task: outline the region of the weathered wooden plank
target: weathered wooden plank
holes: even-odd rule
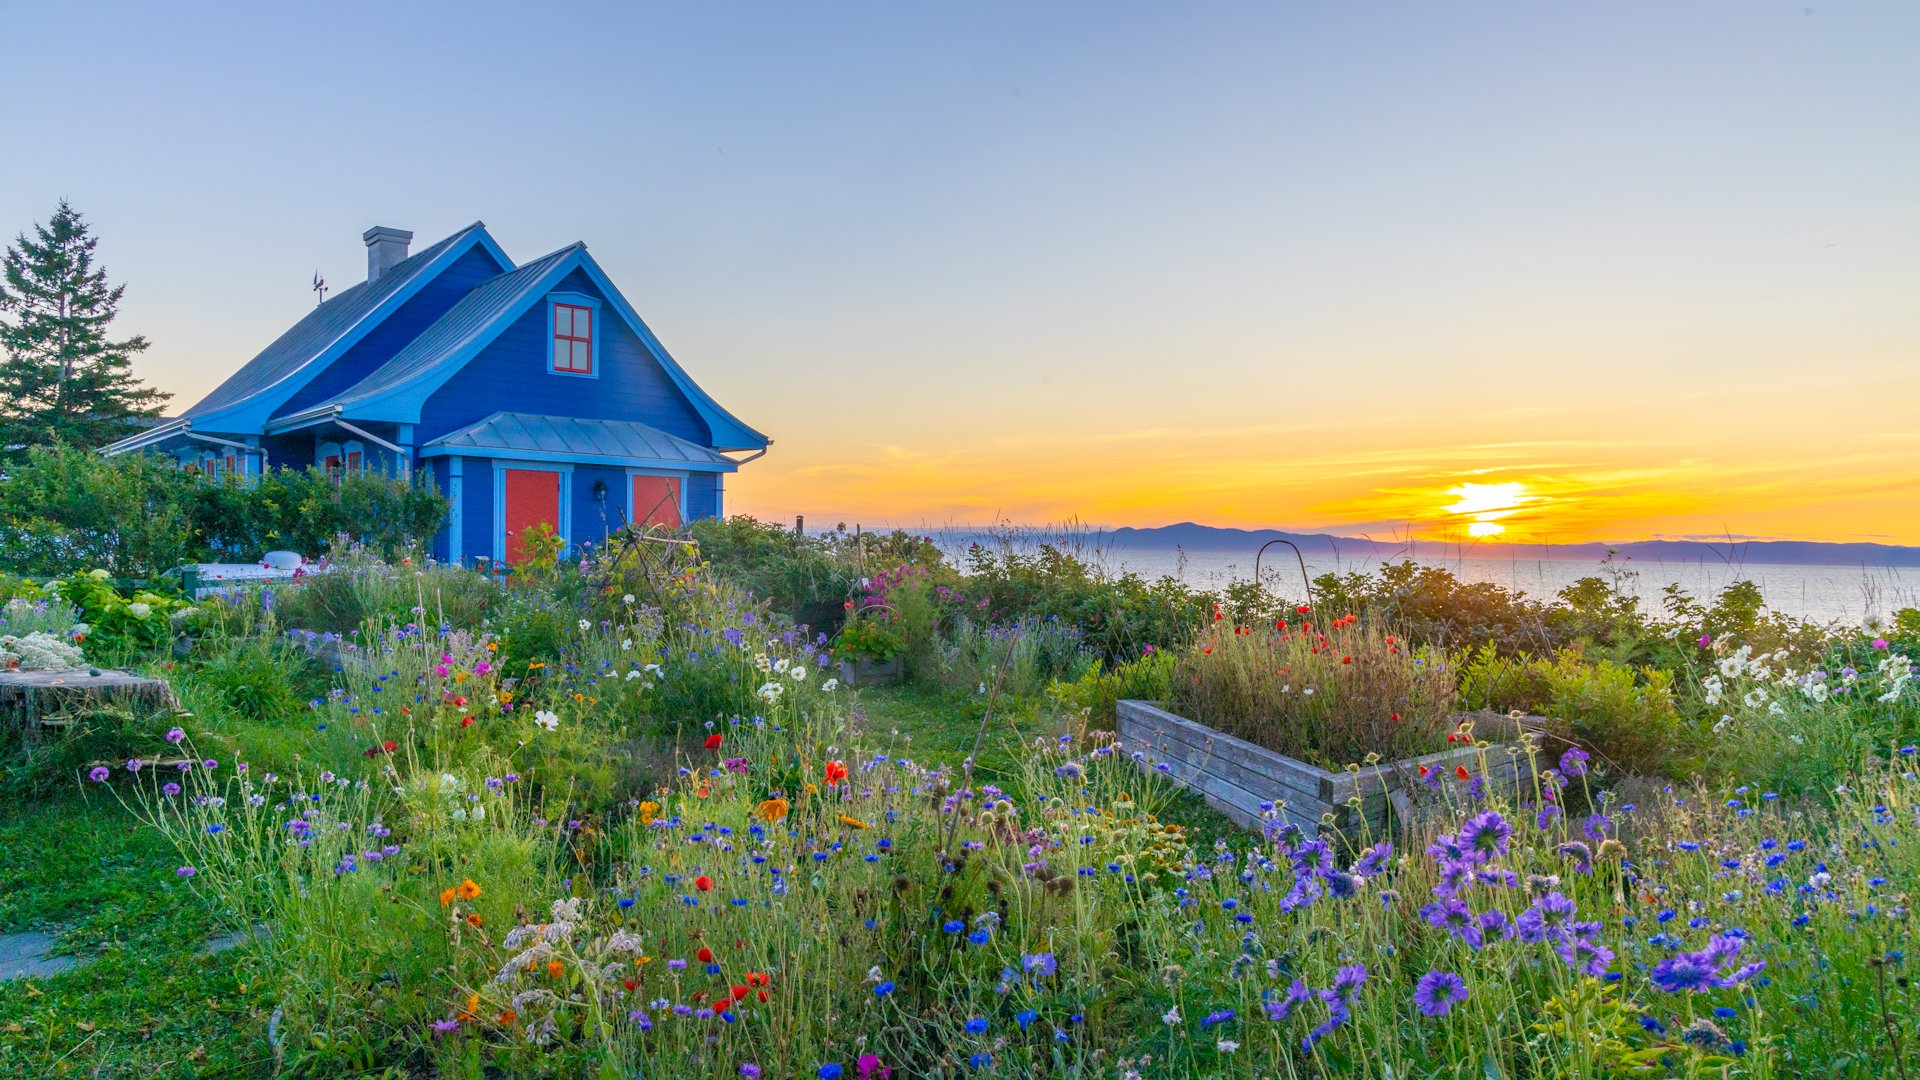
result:
[[[1267,750],[1234,740],[1225,742],[1204,737],[1194,725],[1158,725],[1122,715],[1117,726],[1124,741],[1153,746],[1164,751],[1174,746],[1185,747],[1186,756],[1204,755],[1220,763],[1222,772],[1250,790],[1258,791],[1271,788],[1284,792],[1288,799],[1320,801],[1321,779],[1313,767]]]
[[[1117,704],[1118,728],[1124,742],[1151,751],[1168,764],[1170,778],[1202,795],[1208,803],[1244,827],[1257,828],[1264,822],[1258,805],[1265,800],[1281,805],[1282,817],[1317,835],[1323,814],[1331,814],[1338,826],[1351,832],[1361,825],[1374,834],[1384,834],[1392,822],[1433,799],[1419,785],[1419,766],[1450,775],[1463,764],[1495,791],[1512,791],[1530,779],[1533,762],[1521,752],[1509,753],[1509,744],[1457,747],[1432,754],[1351,771],[1330,772],[1180,716],[1143,701],[1123,700]],[[1541,730],[1547,721],[1529,716],[1518,723],[1522,730]]]

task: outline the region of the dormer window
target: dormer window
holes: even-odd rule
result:
[[[595,311],[591,305],[556,300],[552,305],[553,315],[553,340],[551,370],[557,374],[594,375],[594,333]]]

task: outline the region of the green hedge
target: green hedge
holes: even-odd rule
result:
[[[177,469],[166,459],[138,454],[109,458],[85,450],[35,449],[0,481],[0,570],[43,577],[98,567],[120,577],[151,577],[187,562],[252,561],[271,549],[319,555],[344,535],[392,559],[439,531],[449,505],[424,476],[416,483],[364,474],[333,481],[318,470],[277,469],[257,478],[211,478]]]

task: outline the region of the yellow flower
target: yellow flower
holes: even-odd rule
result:
[[[643,801],[638,808],[642,825],[651,825],[661,808],[659,803],[652,801]]]
[[[784,798],[770,798],[759,803],[755,809],[755,814],[770,823],[776,822],[787,816],[790,810],[790,804]]]
[[[843,824],[856,829],[863,830],[870,829],[871,825],[857,818],[842,814],[838,816],[838,820]]]

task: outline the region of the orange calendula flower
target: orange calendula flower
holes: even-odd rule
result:
[[[456,889],[459,898],[470,900],[478,897],[481,893],[481,887],[471,879],[465,879]]]
[[[782,798],[770,798],[759,803],[755,809],[755,814],[769,823],[777,822],[785,818],[790,811],[790,805],[788,801]]]
[[[512,1025],[517,1019],[517,1014],[515,1010],[511,1009],[506,1009],[500,1013],[498,1019],[500,1024],[505,1025]]]
[[[459,1014],[458,1019],[470,1021],[477,1019],[477,1011],[479,1007],[480,997],[478,993],[471,993],[466,1000],[465,1007]]]
[[[864,830],[870,829],[871,825],[857,818],[847,815],[838,815],[838,820],[843,824],[855,829]]]
[[[546,967],[548,975],[552,978],[558,979],[563,975],[565,970],[563,962],[557,959],[549,961]]]
[[[450,887],[442,892],[439,898],[443,907],[448,906],[453,902],[457,894],[455,889]]]
[[[651,825],[659,813],[661,808],[659,802],[649,801],[643,801],[638,808],[640,818],[643,825]]]
[[[465,920],[469,925],[475,928],[480,928],[483,924],[483,920],[481,915],[477,913],[470,913],[466,915]]]

